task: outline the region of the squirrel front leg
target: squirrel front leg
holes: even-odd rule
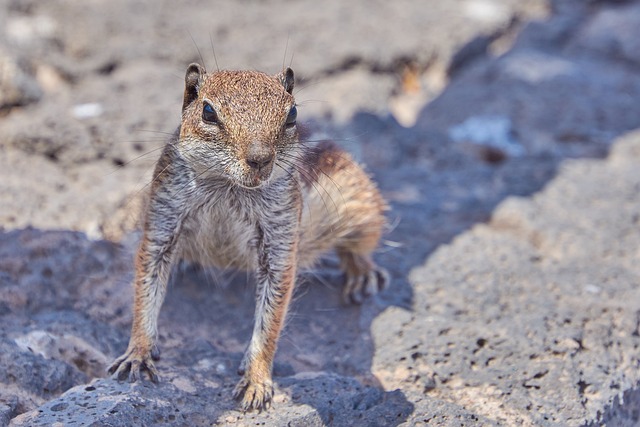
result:
[[[284,323],[295,282],[297,262],[297,239],[292,236],[279,236],[287,241],[265,243],[265,237],[259,231],[258,259],[256,301],[254,327],[251,341],[239,369],[239,374],[244,375],[234,390],[234,396],[238,398],[242,397],[242,409],[246,411],[253,409],[269,409],[273,395],[272,368],[278,340]]]
[[[145,219],[143,237],[137,253],[134,292],[133,318],[130,341],[126,352],[112,363],[108,372],[118,379],[128,378],[132,382],[137,381],[145,371],[153,382],[158,382],[158,374],[153,362],[157,335],[157,325],[159,312],[164,300],[168,281],[175,256],[177,242],[184,213],[182,197],[176,197],[171,190],[175,185],[171,185],[170,177],[165,176],[160,178],[152,193]]]
[[[153,382],[158,382],[158,375],[152,359],[154,349],[157,336],[157,321],[160,309],[164,299],[173,257],[171,245],[165,244],[155,248],[151,238],[145,234],[136,258],[136,276],[134,284],[134,299],[133,320],[129,344],[125,353],[113,362],[108,372],[120,380],[128,376],[130,382],[136,382],[145,370]]]

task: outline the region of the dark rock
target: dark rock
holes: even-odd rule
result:
[[[0,344],[0,363],[4,368],[0,376],[0,382],[6,385],[8,390],[2,390],[3,399],[12,395],[11,390],[20,390],[35,396],[30,404],[42,402],[42,399],[49,399],[60,394],[75,384],[85,382],[88,378],[68,365],[58,360],[48,360],[39,354],[35,354],[32,349],[28,348],[21,349],[11,340],[4,338]],[[11,394],[6,396],[7,391]]]
[[[580,30],[576,36],[572,48],[576,50],[581,49],[592,51],[617,61],[636,67],[640,65],[640,43],[638,39],[640,35],[640,5],[634,2],[630,2],[621,6],[599,9]]]
[[[403,422],[413,410],[413,405],[408,403],[401,392],[384,392],[376,388],[363,386],[353,379],[327,374],[288,377],[279,381],[282,392],[276,396],[275,410],[259,413],[243,413],[235,410],[235,403],[230,398],[230,386],[212,382],[216,375],[205,378],[186,369],[181,371],[171,370],[165,373],[165,381],[159,385],[119,383],[113,380],[97,380],[88,385],[75,387],[37,410],[14,418],[11,425],[18,426],[48,426],[58,422],[68,425],[116,425],[120,426],[139,425],[202,425],[214,422],[221,425],[230,425],[247,422],[261,425],[322,425],[349,426],[362,423],[366,425],[383,426],[397,425]]]

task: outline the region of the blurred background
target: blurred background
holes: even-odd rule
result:
[[[355,115],[367,113],[409,128],[414,127],[424,106],[441,94],[453,76],[483,57],[495,57],[509,51],[522,27],[529,21],[549,18],[553,6],[546,0],[490,0],[370,2],[262,1],[52,1],[6,0],[0,6],[0,148],[3,152],[0,222],[7,229],[28,226],[81,230],[93,237],[118,238],[132,226],[121,208],[145,183],[167,133],[173,132],[179,123],[184,71],[190,62],[203,62],[208,70],[249,68],[277,74],[284,66],[292,66],[297,76],[296,98],[301,107],[301,118],[348,144],[360,157],[361,139],[376,136],[375,130],[349,132]],[[397,146],[395,157],[406,154]],[[510,126],[499,120],[491,126]],[[468,104],[455,109],[477,109]],[[465,121],[459,112],[455,120]]]
[[[80,230],[93,238],[119,239],[134,227],[139,194],[167,136],[179,123],[184,70],[191,61],[203,62],[208,70],[247,68],[275,73],[290,65],[297,73],[296,96],[303,121],[344,145],[377,176],[391,201],[434,199],[429,206],[456,211],[458,205],[488,198],[484,192],[502,193],[501,188],[470,190],[464,176],[456,179],[467,194],[450,200],[433,194],[423,181],[450,172],[474,175],[461,165],[476,161],[493,176],[503,161],[538,162],[536,188],[559,157],[603,156],[615,135],[639,125],[636,28],[638,11],[634,1],[498,0],[325,2],[307,1],[87,1],[51,1],[5,0],[0,6],[0,147],[2,151],[0,223],[6,230],[28,226]],[[520,193],[530,191],[531,179],[522,177]],[[384,175],[404,168],[405,175]]]

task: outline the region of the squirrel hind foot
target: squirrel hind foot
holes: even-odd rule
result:
[[[343,299],[346,304],[361,304],[366,297],[373,296],[387,287],[389,283],[389,274],[385,269],[378,266],[371,260],[370,256],[359,255],[349,252],[341,252],[340,255],[342,268],[345,273],[345,283],[343,291]]]

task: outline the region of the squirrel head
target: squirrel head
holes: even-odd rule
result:
[[[296,121],[297,109],[292,93],[294,85],[294,72],[289,68],[274,76],[255,71],[220,71],[207,73],[203,67],[196,63],[189,65],[186,73],[182,117],[178,147],[183,156],[193,166],[196,173],[203,177],[224,177],[243,187],[250,188],[260,187],[276,175],[286,174],[295,160],[298,141]]]

